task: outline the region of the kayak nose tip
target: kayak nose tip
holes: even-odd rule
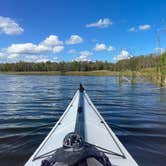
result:
[[[84,90],[84,88],[82,84],[80,82],[80,87],[79,88],[80,92],[83,92]]]

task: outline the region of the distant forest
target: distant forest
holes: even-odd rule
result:
[[[162,58],[160,57],[164,57],[166,60],[166,54],[161,55],[159,56],[151,54],[152,55],[147,56],[143,56],[133,57],[129,59],[123,60],[118,61],[117,63],[113,63],[105,61],[106,62],[101,61],[89,62],[91,61],[81,62],[74,61],[72,62],[50,62],[50,61],[43,63],[45,62],[40,63],[22,62],[22,61],[15,63],[6,63],[0,64],[0,71],[3,72],[24,72],[43,71],[59,71],[63,72],[70,71],[88,71],[101,70],[120,71],[130,70],[133,71],[138,71],[145,68],[151,68],[156,66],[160,64]]]

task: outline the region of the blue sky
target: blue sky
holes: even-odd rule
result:
[[[30,61],[37,62],[50,60],[53,61],[69,61],[76,60],[80,61],[89,60],[105,60],[114,62],[121,59],[129,58],[132,56],[137,56],[142,54],[146,55],[155,52],[155,49],[159,47],[163,50],[165,49],[166,37],[166,18],[165,14],[166,4],[165,0],[94,0],[22,0],[1,0],[0,11],[0,62]],[[156,31],[160,39],[160,46],[158,41],[157,43]]]

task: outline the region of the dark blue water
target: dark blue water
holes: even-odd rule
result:
[[[72,98],[81,81],[85,86],[87,92],[99,111],[122,142],[138,163],[142,166],[166,166],[166,89],[157,87],[149,82],[141,82],[132,85],[125,83],[120,86],[119,85],[116,77],[65,76],[26,76],[4,75],[0,75],[0,165],[5,166],[18,166],[23,165],[30,156],[35,150],[53,126],[53,122],[56,122],[62,114]],[[42,125],[52,124],[48,126],[44,126]]]

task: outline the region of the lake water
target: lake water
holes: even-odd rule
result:
[[[106,121],[138,163],[141,166],[166,166],[166,89],[157,87],[149,82],[140,82],[133,85],[126,83],[119,85],[116,77],[105,77],[83,76],[27,76],[5,75],[0,75],[0,166],[22,166],[35,150],[53,126],[62,114],[72,98],[81,81],[83,83],[90,97],[99,111]],[[48,124],[52,124],[48,126],[42,127]]]

